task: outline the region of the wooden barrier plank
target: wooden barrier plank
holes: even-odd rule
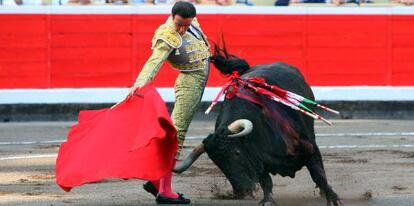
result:
[[[303,58],[302,52],[302,48],[300,47],[287,47],[281,46],[279,47],[275,46],[269,47],[271,46],[257,46],[253,47],[245,46],[238,46],[232,45],[234,46],[229,47],[230,52],[248,60],[251,59],[262,58],[275,59],[273,60],[283,59],[290,58],[288,59],[297,58]]]
[[[0,76],[1,87],[0,88],[9,89],[31,88],[49,88],[49,85],[47,84],[47,80],[46,76],[42,75],[37,75],[35,76],[10,76],[4,77],[6,76]]]
[[[396,15],[391,17],[392,25],[392,33],[395,34],[414,34],[414,16],[412,15]]]
[[[412,58],[411,60],[395,61],[394,61],[392,65],[393,67],[393,75],[399,73],[412,73],[414,74],[414,69],[413,71],[414,65],[414,61]],[[409,76],[412,80],[414,77],[414,75],[411,76]]]
[[[386,60],[372,60],[350,61],[343,60],[341,61],[332,61],[327,60],[323,61],[307,61],[308,68],[308,72],[313,75],[322,74],[320,75],[329,74],[337,74],[339,79],[339,76],[346,75],[361,74],[365,75],[366,74],[381,74],[385,76],[387,72]]]
[[[347,60],[351,61],[370,60],[385,60],[388,58],[387,53],[385,48],[361,48],[357,49],[351,48],[307,48],[307,54],[306,59],[309,60]]]
[[[411,86],[413,85],[412,81],[413,83],[414,72],[410,71],[408,72],[403,72],[393,73],[392,80],[394,82],[392,82],[394,86]]]
[[[83,60],[88,59],[92,60],[95,59],[99,59],[103,61],[111,59],[132,59],[132,54],[131,48],[119,47],[112,47],[108,48],[106,47],[104,48],[53,48],[52,53],[52,61],[57,60]]]
[[[387,31],[387,16],[383,15],[371,15],[367,16],[351,15],[308,15],[308,22],[306,28],[307,33],[312,34],[330,34],[334,35],[346,33],[354,33],[358,34],[367,33],[377,34],[379,32],[383,33],[383,32]]]
[[[0,65],[0,76],[6,77],[9,76],[9,77],[16,76],[26,76],[28,77],[42,75],[46,75],[46,71],[47,63],[43,61],[27,61],[25,62],[2,62]]]
[[[132,41],[132,36],[129,34],[115,34],[103,33],[98,35],[94,34],[64,34],[58,35],[56,34],[52,36],[51,43],[53,48],[57,48],[80,47],[131,47]]]
[[[314,86],[333,86],[331,85],[340,86],[347,86],[351,85],[356,86],[372,86],[387,85],[387,80],[384,74],[379,73],[375,74],[363,74],[365,75],[357,74],[349,74],[345,75],[331,74],[323,74],[325,75],[318,74],[314,74],[310,73],[307,77],[308,83]]]
[[[0,49],[0,63],[3,62],[13,61],[22,62],[43,61],[48,61],[47,57],[47,53],[46,49],[40,48],[28,48],[24,49],[18,48],[2,48],[4,49]]]
[[[56,75],[53,75],[51,83],[52,87],[61,88],[73,88],[94,87],[125,87],[126,83],[131,81],[131,77],[129,72],[125,73],[126,72],[115,72],[111,73],[89,74]]]
[[[9,15],[0,15],[0,16],[4,16],[0,19],[0,33],[3,34],[24,34],[28,35],[35,34],[46,34],[47,30],[46,29],[46,15],[28,15],[30,16],[22,15],[21,17],[13,15],[9,16],[11,18],[4,18]]]
[[[9,20],[34,20],[38,19],[37,20],[41,19],[42,20],[46,20],[46,14],[32,14],[27,13],[23,14],[1,14],[0,17],[0,22],[3,22]]]
[[[393,48],[392,51],[392,57],[395,62],[402,61],[412,61],[414,56],[414,47],[409,47],[407,48]]]
[[[333,34],[307,34],[307,45],[310,49],[310,47],[316,47],[345,48],[349,48],[351,47],[360,49],[361,48],[385,48],[387,45],[387,34],[384,30],[373,35],[372,33],[362,33],[358,34],[354,33],[346,33],[331,35]]]
[[[44,61],[25,61],[21,62],[0,62],[0,88],[44,88],[48,87],[47,80],[47,71],[46,73],[47,63]]]
[[[414,48],[414,33],[412,34],[396,34],[392,35],[392,44],[393,48],[405,48],[409,47],[410,48]]]
[[[251,47],[258,46],[256,47],[268,46],[289,47],[302,46],[302,33],[298,33],[292,32],[290,33],[267,34],[255,35],[240,34],[236,34],[228,35],[232,38],[225,38],[228,43],[229,46],[232,45]],[[250,39],[247,42],[246,39]]]
[[[0,47],[1,49],[14,48],[24,49],[31,48],[46,48],[48,43],[47,35],[43,34],[31,34],[29,35],[25,33],[20,34],[8,34],[0,33]]]
[[[304,73],[307,80],[316,85],[414,85],[412,56],[414,55],[414,15],[360,15],[356,14],[316,15],[297,14],[293,15],[265,14],[222,14],[199,14],[199,21],[210,40],[217,42],[223,30],[229,52],[246,59],[251,65],[284,61],[298,67]],[[73,84],[77,87],[97,87],[130,86],[151,54],[151,39],[156,28],[165,21],[169,14],[99,14],[63,15],[59,14],[19,15],[1,14],[0,19],[0,73],[10,75],[11,80],[23,78],[27,87],[69,87]],[[156,86],[172,87],[177,73],[165,64],[156,79]],[[208,86],[220,86],[226,81],[212,68]],[[9,81],[5,83],[3,75],[0,89],[12,85]],[[32,70],[26,66],[31,64],[43,65],[35,66]],[[34,75],[33,81],[27,76]],[[16,84],[21,87],[23,83]]]
[[[79,15],[62,15],[64,16],[56,15],[52,15],[52,28],[51,30],[52,34],[71,33],[132,33],[132,19],[131,15]]]
[[[64,75],[65,74],[77,74],[75,73],[84,74],[98,74],[102,73],[121,72],[131,72],[132,65],[131,60],[126,58],[127,59],[108,59],[107,61],[95,60],[85,59],[87,60],[75,60],[77,61],[69,60],[56,60],[51,62],[52,70],[52,75],[60,74]]]
[[[301,15],[222,15],[218,20],[217,25],[220,29],[221,26],[226,34],[248,34],[252,35],[271,34],[276,34],[282,32],[302,32],[305,25],[305,17]]]
[[[152,36],[157,28],[162,24],[165,22],[169,15],[167,14],[156,14],[152,15],[148,14],[145,14],[141,15],[136,15],[136,19],[134,27],[135,32],[138,34],[148,34]]]

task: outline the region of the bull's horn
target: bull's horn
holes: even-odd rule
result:
[[[240,119],[235,121],[228,126],[229,131],[236,134],[227,135],[229,136],[227,137],[238,137],[245,136],[249,134],[250,134],[253,129],[253,125],[251,121],[246,119]]]
[[[191,152],[183,161],[178,163],[173,170],[173,172],[177,173],[181,173],[187,170],[198,158],[205,150],[204,145],[202,142],[200,145],[199,145],[191,151]]]

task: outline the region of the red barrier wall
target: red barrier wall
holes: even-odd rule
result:
[[[200,14],[199,19],[205,32],[211,41],[217,41],[220,31],[224,32],[228,48],[231,52],[248,60],[252,65],[282,61],[295,65],[303,72],[308,82],[314,86],[382,85],[399,86],[414,86],[414,15],[325,15],[303,14],[286,15],[230,14]],[[151,52],[150,43],[154,31],[166,18],[168,14],[103,14],[95,15],[39,14],[0,14],[0,88],[59,88],[106,87],[126,87],[131,85]],[[156,85],[162,87],[172,87],[177,72],[165,66],[156,79]],[[213,68],[208,86],[221,86],[225,80]]]

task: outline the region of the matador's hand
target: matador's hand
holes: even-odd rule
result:
[[[141,87],[135,85],[133,86],[129,89],[128,96],[140,96],[142,97],[143,95],[139,93],[138,93],[135,91]]]
[[[133,96],[140,96],[142,97],[143,95],[136,92],[135,92],[138,88],[139,90],[139,87],[134,85],[135,86],[130,87],[128,93],[128,95],[121,101],[110,107],[112,108],[109,109],[112,109],[119,105],[121,103],[127,100]]]

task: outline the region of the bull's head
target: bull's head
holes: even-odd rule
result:
[[[256,184],[258,181],[258,173],[260,172],[258,168],[257,161],[253,159],[248,150],[245,139],[248,134],[252,131],[253,127],[251,121],[244,119],[240,120],[237,120],[232,123],[226,128],[220,129],[220,128],[203,140],[203,143],[196,147],[188,156],[184,161],[177,165],[174,171],[180,173],[188,169],[195,160],[205,151],[212,160],[222,171],[230,182],[233,188],[234,195],[238,198],[248,195],[253,196],[253,194],[256,189]]]

